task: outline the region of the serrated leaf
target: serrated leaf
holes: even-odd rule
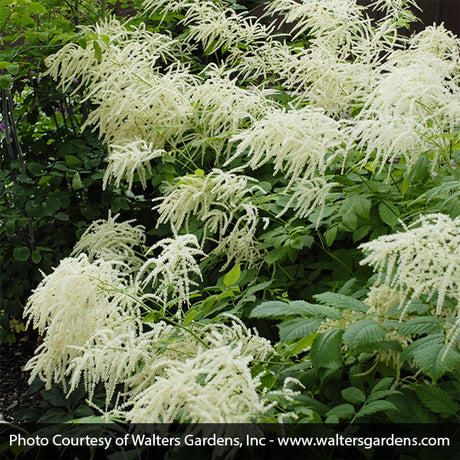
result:
[[[399,332],[404,335],[410,335],[414,334],[418,335],[429,334],[433,334],[441,332],[442,328],[437,317],[431,316],[422,316],[420,317],[413,318],[403,324],[399,328]]]
[[[323,304],[339,308],[343,308],[359,312],[367,312],[370,307],[363,302],[359,300],[339,293],[325,292],[325,293],[314,295],[314,298]]]
[[[414,358],[421,371],[431,378],[433,381],[437,381],[444,374],[460,364],[460,354],[452,344],[440,343],[434,343],[429,347],[425,348],[422,350],[419,349],[414,352]]]
[[[364,393],[359,389],[355,387],[350,387],[341,391],[342,397],[347,401],[350,403],[355,404],[355,405],[364,403],[366,401],[366,397]]]
[[[400,394],[402,393],[397,390],[387,389],[383,390],[373,391],[372,392],[366,401],[370,402],[383,399],[389,396]]]
[[[385,337],[385,332],[381,326],[377,323],[371,320],[362,320],[351,324],[346,330],[343,336],[344,341],[350,346],[353,347],[361,345],[365,345],[383,340]]]
[[[223,282],[226,287],[229,287],[234,284],[239,280],[241,273],[241,271],[240,264],[238,264],[232,268],[224,277]]]
[[[442,417],[447,417],[455,413],[459,410],[459,406],[446,391],[442,390],[439,386],[421,385],[423,386],[417,386],[416,391],[417,395],[422,403],[433,412],[440,415]]]
[[[321,322],[315,319],[301,317],[301,318],[292,319],[284,322],[278,325],[280,339],[282,342],[286,342],[290,340],[294,340],[299,339],[303,337],[308,336],[316,332]]]
[[[326,367],[330,364],[340,359],[341,359],[341,349],[343,329],[333,329],[318,336],[313,343],[309,355],[309,357],[314,366],[318,368],[322,367]]]
[[[353,417],[354,413],[355,413],[354,408],[351,404],[345,403],[347,404],[341,404],[335,407],[328,411],[326,415],[329,417],[336,417],[339,419],[348,419]]]
[[[398,411],[398,408],[394,404],[389,401],[383,400],[377,400],[379,401],[374,401],[367,404],[359,410],[357,414],[357,418],[365,416],[374,414],[380,412],[394,411]]]
[[[389,377],[385,377],[387,378],[383,378],[376,383],[372,389],[371,394],[371,395],[375,392],[389,389],[393,382],[393,378]]]
[[[303,351],[307,348],[310,347],[317,336],[316,332],[315,334],[309,335],[311,336],[304,337],[297,342],[290,352],[291,356],[294,356]]]
[[[330,228],[325,232],[324,237],[327,245],[330,246],[333,244],[337,236],[338,228],[337,226],[334,226]]]
[[[182,324],[182,326],[186,326],[194,319],[198,312],[197,310],[189,310],[186,315]]]
[[[406,348],[404,350],[401,356],[403,361],[414,359],[416,352],[422,352],[422,353],[430,348],[432,344],[436,344],[441,343],[445,340],[445,336],[441,333],[439,334],[434,334],[418,339],[413,342]]]
[[[310,304],[304,301],[292,301],[288,303],[279,301],[268,301],[262,303],[254,308],[250,314],[249,317],[266,318],[278,318],[287,317],[295,315],[316,316],[325,316],[325,312],[330,317],[339,319],[341,315],[333,309],[324,310],[324,307],[319,305]]]
[[[379,214],[383,222],[392,228],[394,228],[398,223],[399,210],[391,203],[385,202],[381,202],[378,208]]]

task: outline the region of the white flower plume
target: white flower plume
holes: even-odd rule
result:
[[[77,256],[82,253],[86,253],[90,262],[100,258],[109,262],[122,264],[124,269],[130,271],[140,266],[141,260],[136,254],[136,248],[140,249],[145,242],[145,227],[140,225],[134,226],[130,225],[134,220],[122,222],[116,222],[119,214],[112,217],[110,213],[107,220],[101,219],[93,222],[85,231],[75,246],[71,254],[73,256]]]
[[[406,299],[412,300],[424,295],[431,299],[437,296],[437,314],[442,314],[445,298],[450,297],[460,304],[460,218],[452,219],[444,214],[430,214],[419,218],[403,232],[382,236],[368,243],[363,244],[359,247],[368,255],[360,264],[370,264],[379,275],[379,282],[396,289],[403,293],[400,304],[402,305]]]
[[[206,423],[241,423],[253,421],[270,407],[263,399],[257,390],[260,385],[260,379],[251,375],[250,364],[255,359],[264,359],[274,351],[269,342],[247,328],[239,321],[233,318],[232,325],[211,324],[201,328],[193,327],[193,334],[182,332],[183,337],[174,342],[170,339],[175,329],[162,323],[153,324],[151,333],[156,337],[153,343],[156,349],[164,350],[161,354],[153,353],[140,373],[133,376],[129,383],[133,389],[126,405],[129,409],[126,413],[127,420],[137,423],[148,422],[157,422],[170,423],[174,421]]]
[[[215,168],[208,175],[200,174],[186,175],[176,179],[176,183],[168,187],[164,192],[164,196],[157,199],[160,203],[154,208],[161,214],[156,224],[170,222],[172,229],[188,228],[190,216],[195,216],[205,223],[203,230],[204,238],[208,232],[222,236],[226,231],[230,222],[233,218],[236,211],[245,200],[257,191],[263,192],[262,188],[256,185],[249,185],[258,181],[248,176],[237,174],[237,170],[225,171]]]
[[[160,254],[150,258],[145,262],[139,271],[136,278],[144,287],[150,283],[155,291],[153,296],[165,305],[170,295],[177,300],[179,307],[184,303],[189,303],[190,287],[197,285],[197,282],[191,278],[193,277],[201,279],[201,271],[195,257],[204,257],[205,255],[201,249],[195,235],[191,234],[177,235],[173,238],[166,238],[153,245],[147,252],[147,255],[161,248]]]
[[[259,167],[270,161],[274,162],[274,174],[282,172],[289,181],[289,186],[301,177],[309,178],[320,175],[324,175],[326,169],[340,153],[343,139],[339,123],[324,114],[323,110],[306,108],[297,110],[285,111],[279,110],[273,111],[263,119],[254,123],[250,128],[232,137],[232,141],[240,141],[235,154],[227,163],[238,157],[245,155],[249,157],[248,166],[254,169]]]
[[[111,179],[114,178],[114,185],[119,187],[122,179],[128,180],[128,190],[132,188],[134,177],[134,173],[137,172],[140,181],[144,189],[147,185],[146,180],[146,170],[151,173],[150,161],[156,158],[161,158],[166,152],[161,149],[155,149],[152,142],[148,144],[143,139],[130,140],[109,145],[109,151],[108,164],[103,181],[103,190]]]
[[[110,262],[99,259],[91,264],[84,253],[76,258],[64,258],[53,272],[45,277],[29,298],[24,311],[24,316],[44,337],[44,341],[37,349],[34,357],[30,359],[25,368],[31,371],[30,382],[37,376],[46,382],[46,387],[50,388],[52,382],[60,382],[65,386],[65,376],[70,362],[81,353],[78,349],[100,329],[116,329],[127,332],[136,326],[139,315],[139,306],[134,299],[136,288],[127,284],[126,277]]]

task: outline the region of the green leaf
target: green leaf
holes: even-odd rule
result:
[[[357,414],[357,418],[359,418],[367,415],[371,415],[379,412],[396,411],[400,410],[393,404],[389,401],[383,400],[377,400],[379,401],[374,401],[367,404],[360,409]]]
[[[299,317],[301,318],[292,319],[284,322],[278,325],[280,339],[283,343],[291,340],[296,340],[306,336],[308,336],[316,332],[320,324],[319,320],[308,318]]]
[[[101,63],[102,59],[102,52],[101,48],[99,44],[95,39],[93,42],[94,56],[98,63]]]
[[[437,386],[423,385],[416,386],[417,395],[422,403],[433,412],[440,415],[442,417],[447,417],[455,413],[459,410],[459,406],[448,393]]]
[[[460,364],[460,354],[456,349],[454,344],[438,343],[432,343],[431,346],[414,352],[414,358],[421,371],[430,377],[434,381],[436,381],[447,372]]]
[[[279,301],[268,301],[262,303],[254,308],[250,314],[249,317],[266,318],[279,318],[297,315],[329,317],[336,319],[340,319],[341,315],[337,310],[320,305],[310,304],[304,301],[292,301],[288,303]]]
[[[357,299],[347,296],[342,294],[329,292],[324,293],[315,295],[313,297],[323,304],[359,312],[367,312],[370,307],[366,304]]]
[[[398,223],[399,210],[392,203],[386,202],[381,202],[378,208],[379,214],[383,222],[392,228],[394,228]]]
[[[27,162],[26,165],[27,169],[31,172],[32,175],[39,175],[43,170],[43,165],[39,164],[41,163],[31,162]]]
[[[294,356],[303,351],[308,347],[310,347],[313,342],[317,336],[316,332],[315,334],[309,335],[311,336],[304,337],[297,342],[294,347],[290,352],[291,356]]]
[[[333,244],[337,236],[338,228],[338,226],[335,226],[328,228],[324,235],[325,240],[327,245],[330,246]]]
[[[15,229],[15,220],[8,220],[5,225],[5,231],[7,235],[7,236],[11,236],[14,233]]]
[[[28,260],[30,256],[30,250],[26,247],[19,247],[14,249],[13,254],[14,259],[18,260],[16,261],[24,262]]]
[[[55,215],[56,219],[62,221],[68,221],[69,219],[69,215],[65,213],[61,212],[60,212]]]
[[[354,413],[355,413],[354,408],[351,404],[345,403],[347,404],[341,404],[337,406],[328,411],[326,415],[329,417],[336,417],[340,420],[341,419],[349,419],[353,417]]]
[[[341,358],[341,349],[343,329],[333,329],[318,336],[313,343],[309,355],[309,357],[314,366],[318,368],[322,367],[326,367]]]
[[[389,377],[385,378],[383,378],[376,383],[373,387],[371,392],[371,396],[374,392],[382,391],[380,390],[385,390],[389,389],[393,382],[393,378]]]
[[[404,335],[410,335],[417,334],[415,335],[432,334],[442,332],[442,328],[437,317],[431,316],[422,316],[420,317],[413,318],[406,322],[402,324],[399,328],[399,332]]]
[[[380,341],[385,338],[385,332],[381,326],[377,323],[371,320],[362,320],[351,324],[346,330],[343,336],[344,341],[351,347],[368,344]]]
[[[32,253],[31,257],[32,261],[36,264],[40,263],[42,257],[40,251],[36,250],[35,249]]]
[[[236,283],[239,279],[241,274],[241,271],[240,264],[237,264],[236,266],[232,268],[232,270],[225,275],[223,281],[225,287],[229,287]]]
[[[82,163],[80,159],[74,155],[65,155],[65,159],[66,163],[70,166],[80,165]]]
[[[380,400],[389,396],[400,394],[401,394],[401,392],[397,390],[388,389],[384,390],[373,391],[366,401],[370,402]]]
[[[364,393],[359,389],[355,387],[350,387],[341,391],[342,397],[348,402],[356,405],[364,403],[366,401],[366,397]]]
[[[72,187],[74,190],[78,190],[82,188],[83,188],[83,186],[79,172],[77,171],[74,176],[72,180]]]
[[[4,75],[0,76],[0,88],[3,89],[9,89],[11,84],[12,78],[13,77],[9,74]]]
[[[6,69],[10,74],[15,75],[19,72],[19,65],[16,63],[12,63],[8,65],[7,65]]]
[[[189,310],[186,315],[182,324],[182,326],[186,326],[194,319],[198,312],[197,310]]]
[[[288,303],[279,301],[268,301],[262,303],[254,308],[249,315],[249,317],[258,318],[280,318],[292,315],[292,313],[287,313]]]

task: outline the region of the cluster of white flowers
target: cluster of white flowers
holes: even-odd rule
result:
[[[31,371],[30,382],[37,376],[46,382],[46,387],[50,388],[53,381],[66,385],[65,378],[68,372],[68,367],[74,358],[80,355],[79,347],[83,346],[97,331],[107,329],[117,329],[118,333],[122,331],[129,334],[136,327],[140,317],[139,305],[134,299],[137,290],[136,285],[128,284],[118,265],[99,259],[91,263],[85,253],[77,257],[63,259],[53,273],[45,277],[30,297],[25,308],[24,315],[28,320],[44,337],[43,343],[39,346],[34,357],[27,364],[25,369]]]
[[[319,209],[318,215],[316,218],[316,226],[318,226],[322,219],[324,212],[326,201],[330,194],[332,188],[339,185],[337,182],[328,182],[325,178],[319,177],[315,177],[310,179],[303,178],[293,186],[293,193],[282,211],[278,213],[277,217],[284,215],[292,206],[294,209],[295,216],[300,219],[304,219],[311,215],[315,210]]]
[[[275,104],[266,99],[274,90],[260,90],[255,88],[251,90],[241,88],[236,84],[236,80],[220,70],[210,66],[206,73],[208,78],[200,84],[191,86],[187,95],[193,107],[193,114],[192,118],[193,128],[184,138],[189,147],[199,143],[203,152],[209,145],[214,151],[216,164],[220,159],[222,152],[227,156],[231,146],[227,139],[232,135],[240,131],[245,123],[251,122],[263,116],[271,105]]]
[[[343,141],[343,136],[340,130],[340,124],[326,115],[319,109],[304,108],[290,111],[274,110],[261,120],[254,122],[250,128],[232,137],[233,142],[240,141],[235,153],[228,163],[235,158],[245,155],[249,157],[248,166],[254,169],[272,161],[274,165],[274,174],[281,171],[289,181],[289,186],[302,177],[310,178],[323,175],[328,167],[340,153],[340,147]]]
[[[190,217],[193,215],[205,223],[203,230],[204,238],[208,232],[222,236],[226,231],[237,210],[246,199],[257,191],[263,192],[262,188],[256,185],[257,180],[248,176],[237,174],[238,170],[225,171],[215,168],[208,175],[200,174],[187,175],[176,179],[176,183],[167,187],[163,196],[157,199],[160,203],[155,208],[160,214],[157,225],[169,222],[173,230],[177,230],[183,227],[188,228]],[[248,182],[254,182],[254,185],[249,185]]]
[[[83,234],[75,246],[72,252],[71,256],[77,256],[83,253],[87,254],[89,261],[92,262],[100,258],[108,262],[116,263],[120,263],[123,269],[129,273],[139,267],[141,260],[136,253],[136,249],[140,250],[145,241],[145,227],[138,225],[134,227],[131,224],[133,220],[122,222],[116,222],[119,214],[112,217],[110,213],[107,220],[102,219],[93,222]]]
[[[158,422],[169,423],[173,421],[209,423],[245,423],[253,421],[271,407],[264,399],[258,390],[260,383],[259,377],[251,375],[250,364],[254,359],[263,360],[274,351],[269,342],[247,328],[233,317],[232,325],[211,324],[200,329],[195,328],[188,332],[184,331],[181,338],[170,341],[175,329],[163,323],[153,324],[151,333],[157,337],[153,343],[158,350],[167,347],[162,353],[151,353],[151,357],[145,364],[141,372],[135,374],[129,382],[132,389],[126,406],[130,409],[125,414],[127,421],[140,422]]]
[[[364,243],[359,247],[368,255],[360,263],[371,265],[379,275],[379,282],[397,290],[401,292],[400,306],[407,300],[415,299],[423,295],[430,299],[436,298],[436,315],[446,314],[443,310],[446,296],[453,299],[460,305],[460,218],[452,219],[444,214],[433,214],[420,217],[404,231],[395,234],[382,236],[368,243]],[[405,309],[409,308],[410,302],[407,302]]]
[[[409,171],[421,155],[431,150],[433,158],[432,163],[434,169],[448,146],[448,140],[442,128],[454,128],[460,105],[460,94],[458,82],[459,57],[454,57],[460,48],[460,42],[442,27],[429,29],[413,37],[408,50],[394,52],[382,67],[383,73],[375,79],[363,109],[360,113],[350,133],[350,147],[364,150],[366,154],[362,162],[364,166],[372,157],[376,168],[380,173],[387,164],[390,171],[392,163],[403,157]]]
[[[189,33],[184,37],[187,42],[199,41],[207,54],[211,54],[220,48],[228,49],[241,44],[248,46],[255,47],[264,42],[269,36],[271,29],[255,18],[243,14],[239,14],[224,1],[213,1],[187,0],[161,1],[144,0],[144,6],[148,12],[162,12],[164,16],[169,12],[179,12],[184,11],[184,17],[180,22],[189,28]]]
[[[178,303],[179,307],[184,303],[188,303],[190,295],[190,288],[198,283],[191,278],[194,276],[201,280],[201,271],[195,258],[199,256],[206,256],[201,249],[195,235],[191,234],[177,235],[173,238],[166,238],[153,245],[145,254],[148,255],[160,247],[161,251],[159,255],[149,258],[140,269],[137,275],[137,279],[144,287],[149,284],[153,286],[155,290],[153,297],[159,300],[165,305],[171,293]],[[180,309],[177,314],[180,315]]]
[[[118,187],[123,179],[128,180],[128,188],[131,190],[135,172],[137,172],[140,181],[144,189],[147,185],[146,180],[146,171],[151,172],[150,161],[156,158],[161,158],[166,152],[161,149],[155,149],[152,142],[148,144],[142,138],[137,140],[128,141],[123,144],[111,144],[109,150],[108,164],[103,181],[103,189],[105,189],[107,184],[113,176],[114,180],[114,185]]]

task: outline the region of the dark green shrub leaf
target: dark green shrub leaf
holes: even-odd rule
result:
[[[442,331],[442,327],[439,323],[439,319],[433,316],[422,316],[420,317],[413,318],[406,322],[402,324],[399,328],[399,332],[404,335],[414,335],[433,334],[438,333]]]
[[[316,332],[321,322],[315,319],[305,318],[301,317],[284,322],[278,325],[280,340],[284,342],[291,340],[296,340],[306,336],[308,336]]]
[[[20,248],[15,248],[13,252],[13,257],[17,260],[21,262],[24,262],[28,260],[30,256],[30,250],[26,247],[18,247]]]
[[[3,89],[9,89],[11,84],[12,78],[13,77],[9,74],[4,75],[0,76],[0,88]]]
[[[458,403],[456,403],[448,393],[437,386],[423,385],[417,386],[416,391],[417,395],[422,403],[433,412],[440,415],[442,417],[447,417],[457,412],[459,409]]]
[[[32,253],[31,258],[34,263],[38,264],[41,260],[41,254],[38,250],[34,250]]]
[[[381,326],[377,323],[371,320],[362,320],[351,324],[346,330],[343,336],[344,341],[351,347],[368,344],[380,341],[385,338],[385,332]]]
[[[398,224],[398,220],[399,212],[397,208],[391,203],[381,202],[378,208],[380,217],[384,223],[393,228]]]
[[[347,404],[341,404],[335,407],[328,411],[326,415],[329,417],[336,417],[340,420],[341,419],[349,419],[353,417],[354,413],[354,408],[351,404],[345,403]]]
[[[366,397],[364,393],[359,389],[355,387],[351,387],[344,389],[341,393],[343,398],[347,401],[351,403],[356,405],[364,403],[366,401]]]
[[[8,220],[5,225],[5,231],[8,236],[10,236],[14,233],[15,229],[15,220]]]
[[[309,357],[315,367],[319,368],[322,367],[326,367],[337,360],[341,359],[341,349],[343,329],[333,329],[318,336],[313,343],[309,355]]]
[[[342,294],[329,292],[324,293],[315,295],[314,298],[325,305],[329,305],[334,307],[346,309],[359,312],[367,312],[370,307],[366,304],[357,299],[347,296]]]
[[[398,407],[389,401],[383,400],[377,400],[379,401],[374,401],[367,404],[359,410],[357,414],[357,418],[364,417],[362,416],[371,415],[380,412],[395,411],[399,411]]]

